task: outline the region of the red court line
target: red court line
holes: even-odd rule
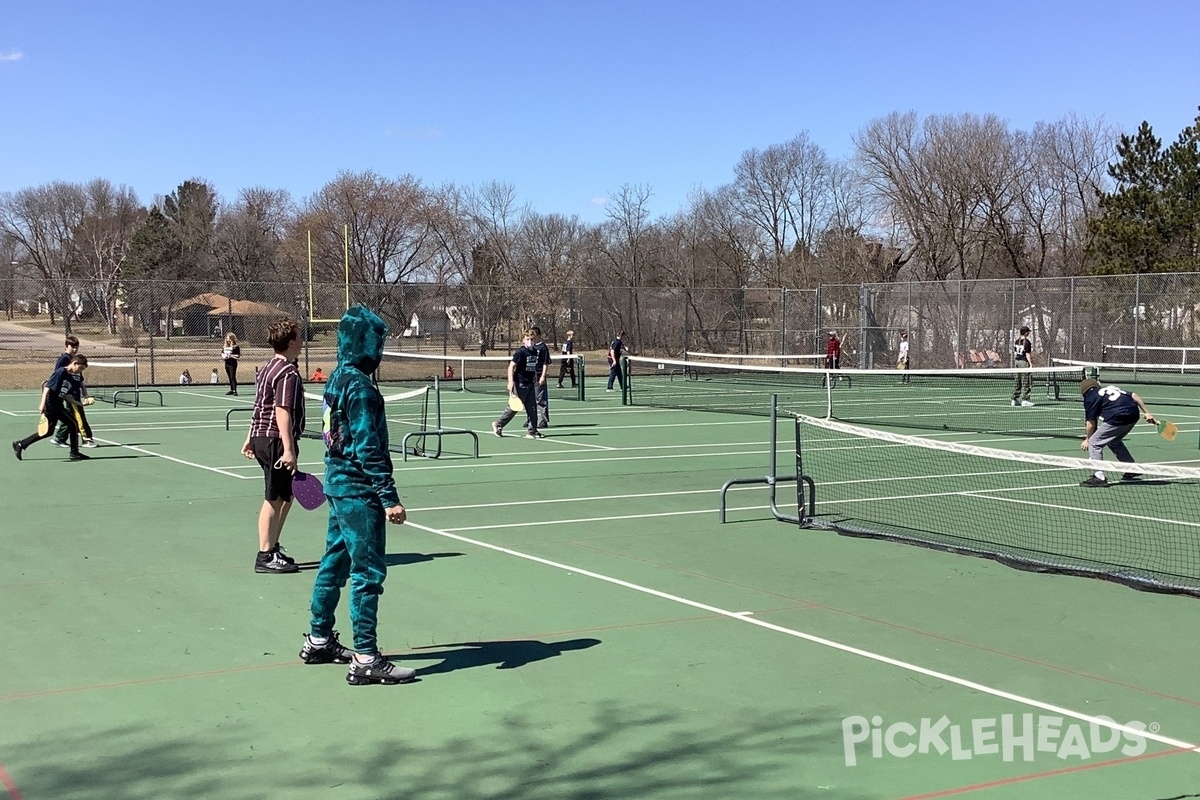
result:
[[[571,541],[573,545],[683,574],[689,575],[791,601],[805,607],[821,610],[865,621],[892,629],[986,653],[1060,673],[1117,687],[1193,706],[1200,706],[1200,700],[1182,697],[1081,671],[947,636],[880,619],[798,597],[753,586],[697,571],[685,569],[670,564],[666,564],[599,547],[585,541]]]
[[[906,796],[897,800],[931,800],[1011,785],[1058,776],[1159,758],[1160,757],[1193,752],[1188,748],[1175,748],[1156,753],[1148,753],[1143,755],[1063,768],[1044,772],[1008,778],[917,795]]]
[[[2,763],[0,763],[0,784],[3,784],[11,800],[24,800],[22,795],[5,769]]]

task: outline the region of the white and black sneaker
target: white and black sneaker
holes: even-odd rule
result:
[[[341,644],[338,638],[338,634],[335,630],[324,644],[316,644],[313,640],[311,634],[305,634],[304,643],[299,654],[300,659],[307,665],[335,663],[349,664],[353,657],[353,652]]]
[[[273,573],[282,574],[299,572],[298,568],[294,563],[290,563],[274,550],[273,550],[268,552],[259,552],[256,557],[255,570],[256,573]]]
[[[294,565],[297,563],[277,542],[271,552],[289,564]]]
[[[413,669],[398,666],[380,654],[376,654],[374,660],[364,663],[355,658],[351,659],[346,679],[350,685],[363,685],[378,684],[391,685],[415,681],[416,673]]]

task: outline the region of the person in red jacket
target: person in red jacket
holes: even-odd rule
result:
[[[836,370],[840,368],[840,364],[841,342],[837,335],[836,331],[830,329],[826,347],[826,369]]]

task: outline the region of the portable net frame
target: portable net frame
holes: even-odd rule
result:
[[[115,405],[123,403],[135,406],[140,405],[142,395],[156,396],[159,406],[163,405],[163,396],[161,390],[150,388],[142,388],[140,381],[138,360],[121,360],[89,359],[85,374],[85,386],[89,394],[99,402],[111,402]]]
[[[1014,567],[1103,578],[1143,589],[1200,596],[1200,468],[1169,464],[1131,464],[1016,452],[940,441],[875,430],[803,415],[796,417],[796,473],[814,483],[814,498],[801,512],[803,524],[855,536],[883,538],[994,559]],[[1079,485],[1099,466],[1106,468],[1110,487],[1093,489]]]
[[[429,431],[429,415],[431,386],[424,385],[404,392],[391,394],[383,396],[389,439],[389,451],[401,454],[419,456],[425,455],[425,438],[413,434]],[[309,439],[323,440],[323,394],[306,391],[305,427],[302,436]]]
[[[379,381],[385,384],[403,383],[416,380],[430,382],[436,379],[441,380],[443,386],[454,386],[461,391],[507,396],[507,371],[511,356],[457,356],[397,351],[385,351],[378,371]],[[566,356],[552,354],[546,385],[550,398],[581,400],[585,398],[583,357],[578,355]],[[577,384],[573,386],[565,379],[563,389],[556,386],[563,361],[572,362]]]
[[[1078,436],[1084,420],[1078,382],[1086,375],[1078,368],[1070,366],[1014,369],[903,370],[835,370],[631,357],[625,358],[626,404],[770,416],[772,395],[778,395],[780,406],[791,413],[858,423],[937,430],[1044,436]],[[1013,405],[1014,381],[1018,378],[1031,382],[1030,406]]]

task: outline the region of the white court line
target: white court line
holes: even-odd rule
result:
[[[222,394],[209,394],[186,390],[179,390],[174,394],[187,395],[212,400],[216,400],[220,402],[243,404],[253,404],[253,399],[243,399],[240,397]]]
[[[1137,729],[1108,720],[999,689],[945,673],[922,667],[915,664],[758,619],[743,612],[735,612],[595,572],[497,545],[422,525],[409,520],[406,524],[421,531],[597,580],[803,640],[819,645],[1016,703],[1078,720],[1133,736],[1139,736],[1171,747],[1200,753],[1200,746],[1146,730]]]
[[[20,414],[2,409],[0,409],[0,413],[10,416],[17,417],[22,416]]]
[[[246,476],[233,473],[221,468],[212,467],[154,452],[138,446],[124,444],[111,440],[96,437],[96,441],[141,453],[184,465],[189,466],[243,480],[254,479],[258,476]]]
[[[716,515],[717,511],[711,508],[671,512],[663,512],[607,516],[584,518],[493,524],[486,525],[454,527],[441,529],[448,532],[494,530],[516,528],[537,527],[570,524],[605,522],[636,519],[645,519],[706,514]],[[728,509],[732,511],[755,510],[768,507],[764,505],[744,508]]]
[[[407,507],[410,512],[454,511],[481,508],[499,508],[503,507],[536,506],[558,503],[564,503],[621,500],[670,496],[677,496],[719,493],[719,488],[708,488],[710,489],[628,494],[617,496],[609,494],[598,496],[563,498],[556,498],[545,500],[531,500],[425,507]],[[761,487],[750,486],[731,486],[731,491],[750,490]]]

